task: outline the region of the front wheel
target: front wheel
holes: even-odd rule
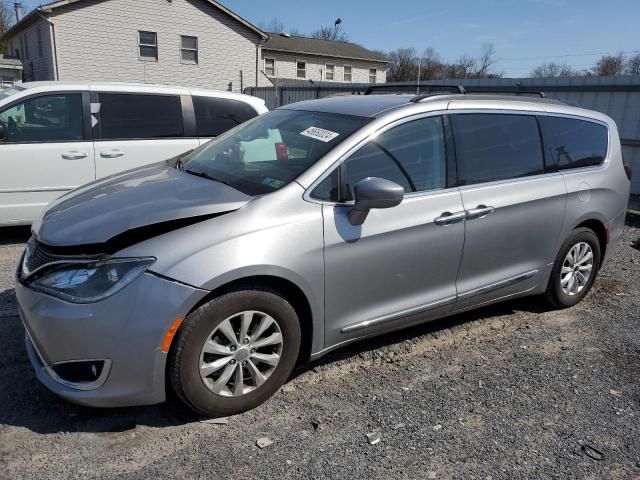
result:
[[[587,228],[578,228],[572,232],[562,245],[556,258],[545,296],[548,302],[555,308],[567,308],[579,303],[586,295],[592,286],[600,265],[601,253],[599,240],[593,231]]]
[[[173,388],[177,395],[184,403],[197,412],[212,417],[233,415],[252,409],[270,398],[287,379],[294,367],[300,347],[300,324],[296,312],[288,302],[275,291],[259,288],[232,292],[214,299],[198,308],[186,318],[177,336],[168,361],[168,373]]]

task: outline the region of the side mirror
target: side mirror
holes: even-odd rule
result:
[[[8,136],[8,130],[5,124],[0,123],[0,142],[5,141],[7,140]]]
[[[397,206],[402,202],[404,195],[404,188],[392,181],[375,177],[368,177],[358,182],[354,187],[355,204],[353,208],[349,213],[349,220],[352,225],[362,225],[367,217],[370,210],[376,208],[389,208]]]

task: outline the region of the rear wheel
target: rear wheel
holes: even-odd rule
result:
[[[573,231],[561,247],[555,262],[546,293],[546,299],[554,308],[565,308],[575,305],[584,298],[592,286],[599,268],[601,255],[599,240],[593,231],[587,228],[580,228]]]
[[[214,299],[198,308],[187,317],[178,334],[168,362],[168,372],[172,386],[178,397],[193,410],[208,416],[227,416],[243,412],[258,406],[274,394],[287,379],[295,365],[299,350],[301,334],[299,320],[293,307],[278,293],[267,289],[257,288],[229,293]]]

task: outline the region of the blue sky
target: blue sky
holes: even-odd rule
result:
[[[288,0],[220,0],[223,4],[255,24],[277,18],[288,27],[308,33],[322,25],[331,25],[339,16],[351,40],[373,49],[390,50],[402,47],[414,47],[420,50],[431,46],[447,60],[453,60],[465,53],[473,55],[478,53],[484,42],[494,43],[499,61],[495,68],[512,77],[525,76],[538,64],[549,61],[566,62],[580,69],[589,67],[600,56],[595,54],[640,51],[640,1],[634,0],[459,0],[438,1],[426,0],[330,0],[314,1]],[[32,8],[40,2],[31,0],[24,3]]]

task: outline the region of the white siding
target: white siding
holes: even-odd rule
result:
[[[28,81],[46,81],[55,79],[53,53],[51,42],[51,33],[49,23],[44,20],[39,20],[9,40],[9,53],[14,54],[15,50],[20,50],[20,54],[23,64],[25,75]],[[38,35],[40,35],[41,41],[41,48],[39,48],[38,41]]]
[[[350,60],[338,58],[291,54],[263,49],[262,54],[263,58],[275,58],[277,77],[283,79],[298,79],[296,65],[297,60],[306,61],[306,80],[321,81],[326,81],[325,74],[325,69],[327,64],[334,65],[334,82],[343,83],[344,66],[348,65],[352,67],[352,83],[365,83],[369,82],[369,71],[372,67],[377,69],[376,83],[386,83],[386,67],[384,63],[370,62],[359,60]],[[260,70],[264,71],[264,61],[261,61]],[[261,82],[261,87],[266,84]]]
[[[203,0],[174,0],[170,2],[154,0],[89,0],[55,9],[50,17],[55,26],[60,80],[80,80],[154,83],[220,89],[226,89],[231,82],[234,92],[240,92],[240,71],[243,71],[243,87],[255,85],[257,45],[261,39],[257,34]],[[156,32],[158,41],[158,61],[140,60],[138,52],[138,30]],[[198,37],[199,61],[197,65],[180,63],[180,35]]]

